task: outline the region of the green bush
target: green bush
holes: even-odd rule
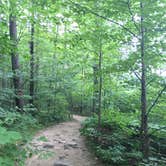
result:
[[[1,127],[0,128],[0,146],[8,144],[16,143],[15,142],[21,139],[21,136],[19,132],[11,131],[7,131],[5,128]]]
[[[14,166],[14,161],[15,163],[16,158],[19,157],[18,153],[17,152],[16,143],[22,139],[21,134],[19,132],[13,131],[7,131],[6,128],[2,127],[0,127],[0,157],[1,155],[0,160],[0,165],[3,166]],[[17,154],[17,157],[16,156]]]
[[[89,141],[96,154],[105,164],[117,166],[126,166],[133,165],[131,166],[137,165],[135,166],[142,165],[146,165],[146,161],[143,160],[142,155],[140,151],[139,130],[139,121],[137,113],[125,113],[117,111],[112,110],[102,111],[101,122],[101,127],[100,131],[97,129],[98,121],[97,115],[84,121],[82,125],[81,133],[88,138]],[[151,141],[150,144],[150,155],[149,162],[152,166],[156,163],[162,165],[166,160],[164,156],[166,148],[164,145],[165,139],[164,135],[165,129],[161,130],[158,132],[151,132],[163,126],[157,125],[157,126],[153,123],[149,123],[149,131],[153,134],[149,136]]]
[[[125,113],[117,112],[110,110],[112,111],[105,111],[102,113],[101,124],[101,128],[100,133],[97,129],[97,116],[95,116],[86,120],[82,125],[81,133],[86,136],[91,140],[91,144],[97,156],[107,164],[118,165],[127,165],[125,166],[137,164],[140,159],[142,158],[142,154],[139,150],[139,142],[137,136],[137,130],[133,130],[132,127],[133,127],[131,122],[132,122],[134,117],[132,112],[127,115]]]

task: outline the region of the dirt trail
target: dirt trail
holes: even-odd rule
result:
[[[81,121],[85,120],[85,117],[78,116],[74,116],[74,120],[56,125],[48,128],[42,131],[41,131],[37,134],[29,145],[31,149],[37,151],[38,153],[30,158],[26,161],[26,166],[101,166],[101,165],[97,159],[90,153],[85,145],[85,141],[83,137],[81,135],[80,137],[79,129],[81,126]]]

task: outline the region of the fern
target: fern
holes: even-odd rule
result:
[[[0,128],[0,145],[12,144],[15,143],[22,138],[19,132],[11,131],[7,131],[5,128],[1,127]]]

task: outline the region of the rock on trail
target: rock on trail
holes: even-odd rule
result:
[[[90,153],[85,145],[85,142],[84,137],[80,136],[79,130],[81,126],[81,122],[86,119],[84,117],[73,115],[74,119],[72,121],[61,123],[57,125],[48,128],[37,133],[33,140],[28,145],[33,151],[37,151],[38,152],[26,161],[26,166],[102,166],[92,153]]]

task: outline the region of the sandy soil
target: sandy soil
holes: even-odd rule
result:
[[[81,135],[80,137],[79,129],[81,126],[81,121],[85,120],[85,117],[78,116],[74,116],[74,119],[71,121],[62,123],[48,128],[37,133],[32,142],[28,144],[28,146],[32,151],[36,151],[36,154],[34,155],[26,161],[26,166],[102,166],[92,153],[90,153],[85,145],[85,141],[83,137]]]

